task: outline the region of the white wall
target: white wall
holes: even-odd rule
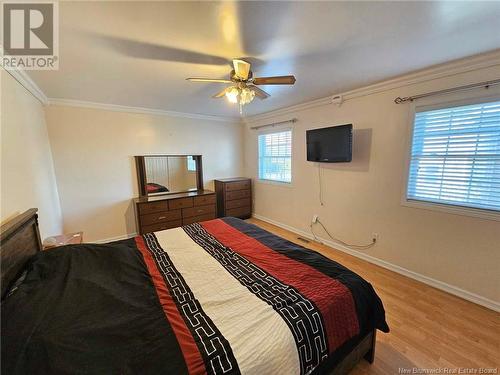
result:
[[[132,234],[136,231],[132,199],[138,195],[134,155],[151,154],[203,154],[203,167],[205,188],[213,189],[213,179],[240,175],[242,168],[242,141],[243,127],[239,124],[154,115],[138,114],[64,106],[50,106],[45,109],[62,207],[64,215],[64,232],[83,230],[85,241],[103,240]]]
[[[48,236],[62,233],[62,219],[50,147],[43,108],[42,104],[36,99],[8,73],[2,69],[1,74],[1,169],[0,173],[1,187],[0,218],[2,222],[30,208],[35,207],[39,209],[39,220],[42,239]]]
[[[255,214],[308,233],[312,214],[318,214],[329,230],[342,240],[352,243],[370,243],[373,231],[380,235],[376,246],[366,251],[368,255],[473,293],[500,303],[500,222],[403,206],[401,200],[405,178],[410,104],[395,105],[394,97],[411,95],[500,77],[500,62],[497,66],[372,94],[348,100],[340,107],[331,104],[303,110],[282,111],[280,115],[263,116],[247,125],[245,132],[245,169],[248,176],[257,178],[257,131],[248,129],[252,126],[286,120],[295,117],[299,120],[293,127],[292,166],[292,186],[273,185],[260,182],[255,182]],[[319,204],[318,164],[306,162],[305,129],[353,123],[354,129],[354,150],[352,163],[323,165],[324,207]],[[317,226],[317,232],[321,237],[328,238]],[[489,89],[500,92],[498,87]]]

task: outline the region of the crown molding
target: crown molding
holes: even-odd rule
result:
[[[17,69],[6,69],[1,67],[8,73],[22,86],[38,100],[40,101],[42,105],[48,105],[48,98],[40,88],[29,76],[24,70]]]
[[[295,105],[251,116],[244,117],[243,121],[248,124],[270,119],[278,116],[285,115],[324,105],[332,104],[332,97],[342,94],[344,101],[368,95],[391,90],[402,87],[446,77],[465,73],[498,65],[500,66],[500,49],[494,51],[457,60],[437,65],[407,74],[398,77],[355,89],[342,93],[335,93],[326,97],[321,98]]]
[[[241,117],[235,117],[207,115],[155,109],[117,105],[84,101],[70,99],[54,98],[48,98],[42,90],[30,77],[24,70],[16,69],[6,69],[1,67],[8,73],[23,87],[45,106],[52,105],[69,106],[87,108],[106,110],[112,111],[166,116],[223,122],[241,123]]]
[[[355,89],[342,93],[335,93],[329,96],[251,116],[235,117],[208,115],[138,107],[93,102],[60,98],[48,98],[40,88],[29,76],[26,71],[17,69],[11,70],[4,69],[38,100],[44,105],[51,105],[68,106],[97,109],[112,111],[155,115],[223,122],[244,123],[248,124],[270,119],[275,117],[316,107],[332,104],[332,96],[342,95],[344,101],[364,96],[437,79],[495,66],[500,64],[500,49],[494,51],[441,64],[367,86]]]
[[[65,106],[85,108],[121,112],[143,114],[174,117],[223,122],[233,122],[240,123],[242,118],[237,117],[233,117],[209,115],[181,112],[157,109],[153,109],[142,107],[125,106],[121,105],[101,103],[61,98],[48,98],[48,105],[53,106]]]

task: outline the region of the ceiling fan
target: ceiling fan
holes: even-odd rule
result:
[[[250,68],[251,64],[243,60],[237,59],[233,59],[233,69],[230,74],[230,79],[221,79],[199,78],[195,77],[191,78],[187,78],[187,81],[232,84],[214,95],[213,98],[221,98],[225,96],[232,103],[238,103],[240,108],[241,114],[243,105],[250,103],[256,96],[262,100],[267,98],[271,95],[258,87],[258,85],[293,85],[297,79],[292,75],[268,77],[254,77]]]

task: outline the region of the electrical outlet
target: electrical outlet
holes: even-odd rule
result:
[[[317,223],[319,216],[316,214],[314,214],[312,218],[312,222],[311,220],[312,224],[313,224]]]
[[[377,242],[379,238],[379,234],[375,232],[373,232],[372,235],[372,242]]]

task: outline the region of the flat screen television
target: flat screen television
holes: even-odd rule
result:
[[[307,160],[314,162],[327,162],[331,163],[336,162],[350,162],[352,159],[352,124],[343,125],[311,130],[306,131],[307,153]]]

